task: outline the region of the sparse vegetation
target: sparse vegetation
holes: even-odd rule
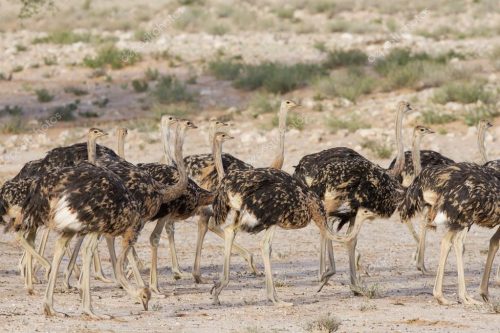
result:
[[[390,158],[392,153],[392,151],[391,147],[384,143],[379,142],[375,140],[365,139],[361,144],[362,148],[370,150],[373,153],[379,158],[383,159]],[[366,289],[366,288],[362,290],[369,295],[370,294],[372,290],[370,289]],[[372,297],[362,294],[372,299],[375,295]],[[376,291],[375,289],[374,292]]]
[[[50,102],[54,99],[54,96],[50,94],[50,93],[47,89],[43,88],[41,89],[39,89],[35,90],[36,96],[37,96],[37,100],[41,103],[45,103]]]
[[[26,123],[20,116],[13,116],[5,122],[4,123],[1,128],[1,132],[5,134],[18,134],[26,131],[27,130]]]
[[[23,111],[23,110],[20,106],[14,105],[16,106],[5,105],[0,111],[0,116],[8,115],[11,116],[18,116],[22,115]]]
[[[79,115],[84,118],[95,118],[99,117],[99,114],[93,111],[83,111],[85,112],[80,112]]]
[[[57,44],[73,44],[78,42],[82,42],[86,43],[90,42],[91,36],[89,33],[75,33],[71,31],[56,31],[51,33],[44,37],[40,37],[36,38],[31,42],[34,44],[48,43]]]
[[[361,120],[358,116],[352,114],[352,116],[344,118],[332,117],[327,120],[327,125],[333,133],[335,133],[342,129],[347,129],[350,133],[354,133],[357,130],[363,128],[370,128],[369,124]]]
[[[423,112],[422,113],[422,120],[424,124],[429,125],[433,125],[437,124],[437,125],[449,123],[454,121],[457,119],[455,115],[443,113],[439,113],[435,111],[425,111]]]
[[[364,296],[368,298],[369,299],[379,298],[380,297],[380,293],[378,284],[374,284],[374,285],[368,287],[364,285],[359,286],[355,286],[351,285],[351,290],[356,294]]]
[[[329,315],[331,316],[324,316],[316,320],[309,322],[305,328],[308,332],[323,333],[329,333],[336,332],[339,328],[341,324],[341,320],[339,318]]]
[[[18,66],[15,66],[12,70],[13,73],[17,73],[23,71],[24,69],[24,67],[20,65],[16,65]]]
[[[494,98],[492,93],[484,89],[484,85],[478,82],[452,82],[445,85],[439,89],[434,93],[434,102],[441,104],[445,104],[449,102],[456,102],[464,104],[468,104],[473,103],[480,101],[487,104],[493,102]]]
[[[82,88],[77,87],[73,86],[68,86],[70,87],[65,87],[64,90],[65,93],[72,94],[76,96],[83,96],[88,94],[88,91]]]
[[[43,58],[44,64],[47,66],[53,66],[58,64],[57,57],[55,56],[47,56]]]
[[[479,120],[484,119],[490,119],[495,117],[500,116],[500,113],[496,107],[492,105],[486,105],[482,104],[473,107],[465,112],[463,116],[464,121],[466,125],[471,126],[477,126]]]
[[[319,79],[315,84],[315,89],[321,96],[332,97],[341,97],[346,98],[354,102],[362,95],[372,92],[376,82],[375,78],[367,74],[365,69],[358,67],[352,67],[352,68],[335,71],[330,77]]]
[[[152,92],[153,96],[158,103],[165,104],[181,102],[191,102],[195,100],[195,95],[187,90],[186,85],[174,76],[170,75],[166,75],[160,77],[156,86]]]
[[[52,116],[61,121],[74,121],[76,117],[75,117],[74,113],[78,108],[77,104],[73,103],[70,103],[65,105],[54,108],[52,112],[51,111],[51,116]]]
[[[98,54],[94,57],[86,56],[83,61],[83,64],[88,67],[96,69],[97,68],[102,68],[108,66],[114,69],[118,69],[122,68],[126,66],[133,65],[142,59],[141,58],[140,54],[129,49],[119,49],[113,45],[106,45],[99,49]]]
[[[337,50],[331,51],[327,53],[327,58],[323,64],[327,69],[332,69],[340,67],[353,66],[358,66],[367,64],[368,56],[363,51],[356,49],[352,49],[350,50]]]
[[[159,71],[156,69],[150,68],[148,67],[144,74],[145,79],[149,81],[156,81],[159,77]]]
[[[181,118],[194,113],[196,109],[191,105],[182,103],[183,104],[169,105],[160,105],[158,104],[153,107],[153,113],[156,119],[160,119],[162,115],[166,114]]]
[[[109,103],[109,98],[108,98],[104,96],[92,101],[92,104],[100,108],[105,108]]]
[[[261,114],[273,112],[277,110],[279,106],[279,101],[271,96],[265,94],[259,93],[255,93],[252,97],[249,104],[252,116],[256,117]]]
[[[148,87],[148,82],[142,80],[134,79],[132,82],[132,86],[135,92],[137,93],[141,93],[147,91],[149,86]]]

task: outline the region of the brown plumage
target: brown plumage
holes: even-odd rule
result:
[[[442,305],[451,303],[443,297],[442,286],[444,274],[444,268],[451,245],[454,246],[457,259],[457,266],[459,290],[458,294],[460,301],[466,304],[477,303],[467,293],[465,285],[462,254],[465,236],[472,224],[493,229],[500,224],[500,179],[497,174],[481,166],[471,163],[458,163],[448,166],[434,166],[423,170],[409,187],[404,200],[399,208],[401,217],[406,219],[412,217],[425,206],[430,206],[428,220],[443,225],[449,230],[441,242],[441,254],[434,292],[434,296]],[[498,229],[491,240],[487,263],[481,286],[481,294],[487,301],[487,284],[493,259],[498,247],[500,233]]]
[[[206,154],[199,154],[186,156],[184,160],[189,177],[198,183],[203,188],[209,191],[215,191],[218,184],[218,177],[214,162],[212,153],[208,153]],[[254,168],[251,165],[244,162],[230,154],[224,153],[222,156],[224,171],[241,170]],[[209,128],[209,143],[212,144],[214,135],[219,130],[228,126],[228,124],[217,120],[218,119],[210,119]]]
[[[350,148],[341,147],[333,148],[305,156],[301,159],[295,169],[294,176],[308,186],[323,202],[327,215],[339,222],[339,229],[348,222],[352,225],[359,207],[364,207],[383,217],[390,217],[398,206],[404,193],[404,188],[398,181],[396,177],[400,174],[404,167],[404,152],[402,138],[402,123],[405,114],[412,110],[408,102],[399,102],[396,120],[396,141],[398,145],[398,152],[394,169],[387,170],[371,162]],[[356,237],[348,245],[351,285],[357,289],[359,283],[356,276],[355,259]],[[321,238],[320,275],[325,272],[326,266],[324,262],[324,252],[327,248],[331,256],[333,252],[331,243]],[[331,257],[329,274],[335,271],[333,259]]]
[[[80,162],[77,166],[56,169],[41,175],[35,189],[26,200],[22,207],[22,211],[13,225],[14,230],[18,232],[25,232],[34,230],[43,225],[61,234],[55,245],[54,255],[44,302],[44,312],[48,315],[54,315],[58,314],[53,307],[53,292],[59,267],[65,248],[73,236],[86,236],[84,248],[82,282],[82,302],[83,312],[92,317],[101,318],[94,313],[91,305],[90,292],[90,269],[92,256],[97,245],[99,235],[122,236],[123,249],[117,264],[117,277],[121,285],[134,297],[140,300],[146,310],[150,296],[149,289],[141,287],[137,288],[132,288],[123,274],[123,263],[131,246],[136,242],[139,233],[143,226],[140,216],[140,204],[118,176],[106,168],[95,166],[95,139],[107,134],[97,129],[91,129],[89,133],[88,152],[89,162]],[[34,249],[21,242],[25,249],[33,254]]]
[[[214,215],[216,224],[225,226],[224,230],[226,243],[223,276],[222,281],[216,283],[212,290],[215,304],[219,304],[219,294],[229,282],[230,251],[235,235],[238,230],[254,233],[265,230],[265,235],[261,245],[265,268],[267,296],[275,305],[290,305],[278,300],[274,286],[270,258],[272,237],[277,226],[286,229],[297,229],[305,227],[312,220],[317,224],[323,234],[332,239],[341,240],[338,236],[331,234],[326,226],[326,216],[320,199],[305,184],[277,168],[283,163],[284,145],[280,145],[280,149],[272,168],[258,168],[247,170],[236,170],[225,173],[222,165],[221,150],[222,142],[232,137],[224,133],[217,133],[214,140],[214,158],[219,180],[219,185],[214,203]],[[280,118],[285,119],[288,111],[297,105],[289,100],[281,103]]]
[[[158,220],[155,228],[150,237],[150,241],[152,252],[152,261],[150,273],[150,285],[153,291],[160,293],[158,286],[157,269],[157,254],[160,238],[163,228],[167,231],[172,261],[172,271],[175,279],[180,279],[183,275],[178,262],[175,244],[175,222],[195,215],[199,215],[198,224],[198,235],[197,239],[195,261],[192,273],[196,283],[200,283],[205,282],[201,275],[201,254],[203,242],[207,230],[210,230],[222,238],[224,234],[220,228],[209,225],[209,219],[212,214],[211,209],[207,206],[212,204],[214,196],[213,192],[210,192],[197,185],[193,180],[189,179],[186,193],[179,198],[171,202],[162,205],[153,220]],[[173,166],[169,165],[153,163],[149,164],[139,164],[138,166],[151,174],[153,178],[165,185],[170,185],[177,181],[179,176],[178,167],[182,167],[181,164],[175,164],[172,160],[170,150],[170,132],[168,129],[168,122],[175,121],[175,118],[171,116],[163,116],[161,120],[162,135],[164,150],[164,160],[168,163],[173,163]],[[235,250],[242,254],[249,263],[255,273],[253,257],[248,251],[235,243]]]

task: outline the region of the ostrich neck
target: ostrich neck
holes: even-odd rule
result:
[[[162,142],[164,154],[161,161],[168,165],[172,165],[173,160],[172,157],[170,147],[170,140],[171,134],[170,127],[162,124],[161,129],[162,138]]]
[[[182,153],[185,135],[187,128],[183,126],[178,125],[176,130],[175,149],[175,159],[178,175],[179,173],[179,178],[176,184],[168,188],[165,192],[164,197],[164,201],[166,202],[174,200],[181,196],[184,193],[187,186],[188,180],[186,169],[184,163],[183,157],[183,153]]]
[[[213,142],[212,149],[213,157],[218,177],[218,178],[219,184],[223,178],[224,178],[225,174],[222,161],[222,142],[220,142],[214,139]]]
[[[422,168],[421,165],[420,146],[421,136],[417,133],[415,133],[413,137],[412,152],[412,160],[414,172],[414,177],[418,176],[420,173]]]
[[[92,137],[89,137],[88,140],[87,144],[88,156],[88,161],[93,164],[96,164],[96,138]]]
[[[396,136],[397,152],[396,161],[394,167],[391,171],[392,176],[398,176],[402,171],[404,167],[405,160],[404,155],[404,148],[402,136],[402,125],[404,114],[404,108],[399,108],[396,119]]]
[[[119,134],[118,135],[118,143],[117,150],[119,157],[125,159],[124,144],[125,146],[125,137],[121,133]]]
[[[208,132],[209,144],[212,144],[213,142],[216,131],[216,126],[215,122],[210,122]]]
[[[486,130],[485,126],[480,126],[480,127],[478,130],[478,146],[481,158],[481,164],[485,164],[488,161],[486,152],[485,143]]]
[[[276,156],[271,165],[271,168],[274,168],[280,170],[282,167],[284,163],[284,145],[286,129],[287,115],[287,108],[282,106],[280,109],[279,118],[279,139],[278,148]]]

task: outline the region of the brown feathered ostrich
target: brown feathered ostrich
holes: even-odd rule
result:
[[[225,246],[223,272],[223,279],[214,285],[212,291],[215,304],[219,304],[219,295],[229,282],[229,271],[231,247],[237,231],[256,233],[264,230],[265,234],[261,246],[265,269],[267,296],[275,305],[292,305],[278,299],[274,286],[270,259],[272,239],[277,226],[286,229],[298,229],[307,226],[312,219],[326,237],[340,241],[347,241],[349,236],[343,238],[330,232],[327,226],[325,213],[319,198],[302,183],[288,174],[278,169],[282,167],[284,152],[284,145],[280,145],[278,153],[270,168],[258,168],[243,170],[224,171],[222,159],[222,142],[232,137],[225,133],[217,133],[214,138],[213,149],[215,165],[217,170],[219,185],[214,203],[214,210],[215,222],[219,225],[224,225],[225,241]],[[291,101],[282,101],[280,109],[280,118],[286,119],[287,111],[297,106]],[[365,215],[359,218],[364,219]]]
[[[294,177],[300,180],[319,196],[323,203],[328,216],[339,222],[338,229],[349,222],[349,230],[352,228],[358,207],[364,207],[383,217],[390,217],[396,209],[402,199],[404,192],[404,188],[397,179],[404,167],[404,153],[401,129],[404,116],[412,110],[408,102],[400,102],[397,107],[396,128],[396,136],[398,147],[396,162],[394,168],[387,170],[371,162],[353,150],[345,147],[338,147],[325,150],[317,153],[304,156],[299,162],[295,169]],[[347,243],[349,257],[351,285],[354,291],[359,288],[359,282],[356,276],[356,263],[355,252],[357,237]],[[328,248],[332,248],[332,243],[328,241],[321,241],[326,243]],[[325,264],[321,261],[320,270],[325,269]],[[330,267],[327,275],[331,274],[334,267]],[[324,254],[319,258],[324,261]],[[324,251],[324,246],[320,251]]]
[[[53,259],[44,300],[44,311],[46,315],[65,315],[54,310],[53,305],[53,295],[58,269],[68,243],[74,236],[86,236],[84,243],[81,281],[82,311],[92,318],[110,318],[95,314],[92,308],[90,293],[90,269],[99,236],[103,234],[115,237],[123,236],[122,245],[123,249],[118,260],[116,269],[118,281],[129,294],[140,301],[146,311],[151,294],[148,288],[140,287],[133,288],[124,276],[123,265],[130,248],[136,241],[142,226],[140,211],[140,204],[117,175],[105,168],[96,166],[96,139],[107,134],[100,130],[94,128],[89,131],[87,146],[89,161],[70,167],[56,169],[41,176],[35,189],[24,203],[21,212],[12,227],[18,232],[34,230],[43,225],[60,234],[55,246]],[[21,243],[29,253],[37,253],[34,249]]]
[[[441,253],[433,292],[434,296],[440,304],[450,304],[451,302],[444,297],[442,287],[445,265],[452,244],[457,257],[458,289],[458,296],[460,301],[465,304],[474,304],[479,303],[467,294],[465,283],[463,260],[464,242],[467,232],[473,224],[489,228],[494,228],[500,224],[500,178],[488,169],[472,163],[458,163],[448,166],[434,166],[424,169],[415,179],[408,189],[404,199],[399,208],[402,219],[411,218],[425,206],[429,206],[428,221],[444,225],[448,230],[441,242]],[[487,301],[487,284],[494,256],[498,248],[499,231],[498,229],[491,239],[485,271],[481,285],[481,295]]]
[[[76,264],[76,260],[84,239],[84,236],[78,238],[71,255],[70,260],[64,272],[63,279],[63,284],[68,291],[71,288],[69,280],[73,271],[75,271],[78,276],[79,274]],[[117,128],[116,132],[117,138],[117,149],[118,157],[125,160],[123,143],[126,135],[128,134],[128,130],[125,128]],[[117,259],[116,260],[114,237],[105,236],[115,279],[116,277],[116,270],[115,270]],[[103,273],[98,251],[96,251],[93,257],[94,261],[94,270],[96,273],[96,278],[104,282],[113,282],[110,280],[105,278]],[[131,251],[135,258],[137,263],[139,263],[134,247],[132,247]],[[44,239],[46,239],[46,233],[44,233]]]
[[[195,183],[190,185],[194,193],[200,196],[196,209],[189,213],[190,210],[196,207],[193,205],[182,213],[181,216],[190,216],[195,214],[199,215],[198,224],[198,237],[196,243],[196,253],[192,273],[196,283],[206,283],[207,281],[201,277],[201,253],[206,233],[209,230],[218,236],[224,239],[224,233],[220,227],[209,222],[213,214],[212,209],[207,205],[211,205],[213,200],[213,183],[211,180],[212,174],[206,172],[211,168],[208,166],[211,162],[213,167],[213,156],[207,159],[205,155],[190,155],[184,159],[189,175],[198,175],[196,180],[189,179]],[[167,232],[172,260],[172,271],[174,274],[174,278],[180,278],[183,274],[180,269],[175,246],[174,233],[174,219],[168,218],[164,223],[166,232]],[[253,259],[253,255],[241,245],[234,243],[234,249],[238,253],[247,261],[253,273],[256,273],[255,263]],[[217,129],[229,126],[228,124],[212,118],[209,123],[209,140],[213,138],[214,134]],[[167,156],[171,156],[169,140],[170,136],[168,129],[162,129],[164,139],[163,144],[167,161],[172,160]],[[198,161],[196,165],[205,164],[205,171],[202,173],[207,176],[207,180],[201,177],[196,168],[192,164],[194,160]],[[164,183],[168,183],[172,181],[172,173],[168,172],[163,176],[157,175]],[[159,239],[162,227],[158,226],[150,237],[154,240]],[[165,205],[162,214],[168,212],[170,214],[174,213],[174,206]],[[236,158],[230,157],[235,164],[242,165]],[[205,184],[205,189],[203,186],[196,188],[196,183],[201,184]],[[161,119],[168,119],[172,116],[165,116]],[[187,201],[193,204],[197,201]],[[194,195],[191,199],[195,199]]]

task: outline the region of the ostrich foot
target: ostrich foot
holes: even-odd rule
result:
[[[460,303],[464,304],[465,305],[478,305],[482,304],[480,301],[476,300],[470,296],[471,295],[465,294],[467,295],[459,296]]]
[[[62,318],[66,318],[69,317],[66,313],[55,311],[53,307],[46,303],[44,305],[44,314],[47,316],[53,316]]]
[[[455,303],[447,299],[442,295],[434,295],[435,298],[440,305],[450,305],[455,304]]]

